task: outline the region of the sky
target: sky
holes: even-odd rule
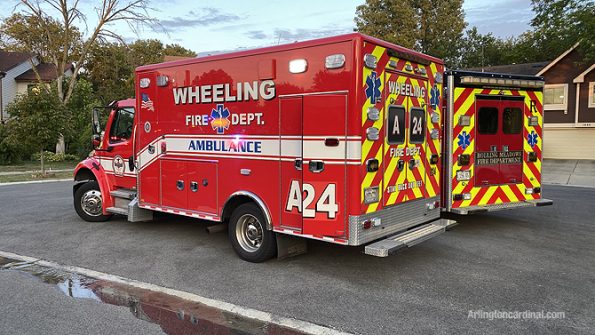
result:
[[[116,25],[113,29],[128,41],[139,39],[156,38],[167,44],[175,43],[203,55],[213,53],[281,44],[352,32],[355,26],[354,19],[356,9],[364,0],[197,0],[152,0],[150,6],[154,8],[149,14],[160,20],[161,26],[156,30],[145,28],[135,33],[125,24]],[[476,26],[479,32],[484,34],[491,33],[499,37],[517,36],[528,29],[532,14],[530,0],[465,0],[463,7],[469,27]],[[94,7],[100,0],[81,0],[81,9],[91,22],[95,16]],[[15,0],[0,0],[0,19],[10,15],[19,1]]]

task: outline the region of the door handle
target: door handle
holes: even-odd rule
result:
[[[178,180],[176,183],[176,185],[177,189],[181,191],[182,190],[184,189],[184,181],[182,180]]]
[[[509,150],[509,146],[507,145],[503,145],[502,147],[502,151],[504,152],[508,152]]]
[[[193,192],[197,192],[198,190],[198,182],[194,181],[193,180],[190,184],[190,190]]]
[[[324,162],[319,160],[311,160],[308,165],[309,165],[309,169],[311,172],[318,173],[322,172],[324,169]]]
[[[296,170],[300,170],[301,172],[303,163],[302,159],[298,158],[296,158],[294,162],[294,168],[295,166]]]
[[[490,147],[492,152],[497,152],[497,146],[495,145],[491,145],[491,147]]]

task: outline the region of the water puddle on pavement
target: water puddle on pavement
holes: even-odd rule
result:
[[[303,334],[303,333],[274,324],[248,318],[163,293],[143,289],[124,284],[97,279],[42,266],[35,263],[26,262],[0,257],[0,270],[7,271],[16,271],[31,275],[48,284],[53,285],[67,296],[79,299],[90,299],[111,305],[128,307],[133,315],[137,318],[160,325],[163,331],[168,334],[273,334],[278,335]]]

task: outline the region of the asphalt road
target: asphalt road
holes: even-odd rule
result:
[[[105,223],[87,223],[78,218],[72,206],[71,181],[41,184],[0,186],[0,250],[82,267],[169,287],[244,306],[334,327],[344,331],[366,334],[411,333],[480,333],[595,334],[595,221],[592,217],[595,189],[559,186],[545,186],[545,196],[555,201],[555,206],[523,209],[457,218],[461,223],[453,230],[392,257],[382,259],[364,255],[362,248],[344,247],[316,241],[310,241],[308,254],[287,260],[253,264],[237,259],[224,233],[210,234],[205,233],[206,222],[164,215],[158,221],[147,223],[130,223],[118,218]],[[565,312],[564,319],[469,319],[469,312],[478,310]],[[0,287],[15,281],[0,270]],[[0,316],[11,307],[2,302]]]

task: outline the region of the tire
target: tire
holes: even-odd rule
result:
[[[277,251],[276,238],[275,233],[266,229],[266,222],[263,214],[259,207],[253,203],[245,203],[236,208],[232,214],[230,219],[228,233],[231,244],[238,256],[244,260],[255,263],[263,262],[275,256]]]
[[[74,207],[77,213],[83,220],[91,222],[102,222],[108,220],[112,215],[104,215],[102,205],[102,197],[99,185],[96,181],[88,181],[83,184],[75,191],[74,198]]]

